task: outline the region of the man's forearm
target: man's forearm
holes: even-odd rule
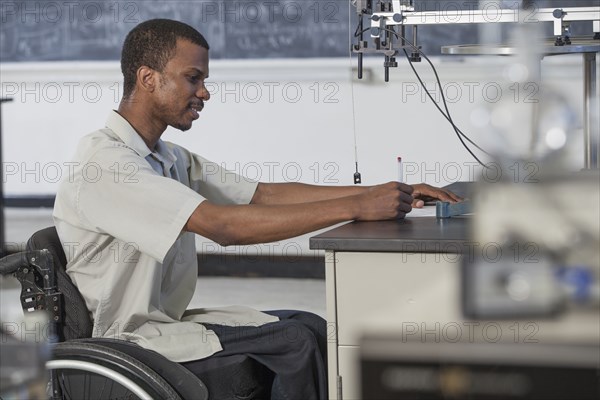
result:
[[[298,183],[260,183],[252,200],[252,204],[276,205],[289,204],[296,204],[335,199],[361,194],[368,190],[369,187],[359,186],[321,186]]]
[[[222,245],[241,245],[272,242],[297,236],[341,222],[352,220],[358,215],[357,205],[352,197],[308,203],[279,205],[266,205],[260,204],[225,206],[217,205],[207,202],[200,204],[187,223],[185,229],[211,239]]]

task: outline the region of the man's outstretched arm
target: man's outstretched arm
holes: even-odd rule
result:
[[[325,200],[333,199],[361,194],[371,189],[371,187],[363,186],[320,186],[297,183],[260,183],[252,200],[252,204],[263,204],[267,205],[286,204],[294,204]],[[448,202],[457,202],[463,199],[446,189],[434,187],[423,183],[414,185],[413,200],[412,207],[418,208],[423,207],[425,201],[438,200]]]
[[[259,183],[251,203],[254,204],[273,205],[306,203],[358,195],[367,192],[372,187],[362,186],[323,186],[298,183]]]
[[[276,188],[274,193],[261,193],[262,189],[258,189],[252,204],[227,206],[218,205],[205,201],[198,206],[183,229],[202,235],[222,245],[239,245],[271,242],[297,236],[333,225],[344,221],[359,220],[363,221],[386,220],[402,218],[411,211],[412,195],[412,186],[395,182],[385,184],[366,188],[348,187],[336,190],[326,189],[309,189],[300,184]],[[274,200],[279,190],[282,199]]]

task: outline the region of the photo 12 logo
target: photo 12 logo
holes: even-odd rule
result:
[[[455,321],[443,322],[410,322],[406,321],[401,323],[402,328],[401,333],[401,341],[405,343],[416,340],[425,343],[451,343],[464,342],[473,343],[477,342],[484,343],[497,343],[501,342],[526,343],[540,343],[536,336],[539,331],[539,325],[534,322],[507,321],[502,323],[494,321],[481,322],[471,321],[453,322]]]
[[[45,162],[47,163],[36,162],[32,163],[7,161],[2,163],[2,184],[18,182],[23,184],[28,183],[58,183],[63,180],[73,183],[78,175],[82,180],[88,183],[96,183],[103,179],[110,179],[117,183],[135,184],[140,182],[136,177],[139,170],[139,165],[133,162],[123,163],[116,162],[109,166],[103,166],[93,161],[84,163],[76,162]]]
[[[339,83],[333,82],[311,82],[310,84],[294,82],[265,82],[206,82],[206,88],[210,92],[212,101],[216,100],[225,103],[229,102],[240,103],[249,103],[253,104],[261,102],[275,103],[276,102],[282,102],[295,104],[304,99],[315,103],[328,104],[336,104],[340,102],[338,95],[340,91]]]
[[[122,89],[122,85],[120,82],[106,83],[101,84],[97,82],[11,82],[5,81],[1,83],[1,96],[13,98],[16,102],[27,103],[44,103],[53,104],[61,102],[66,102],[73,104],[81,101],[93,104],[97,103],[104,99],[111,101],[118,105],[120,100]]]
[[[219,20],[220,22],[251,23],[283,21],[287,23],[297,23],[304,19],[308,19],[315,23],[339,23],[338,14],[343,3],[339,1],[284,1],[280,0],[272,1],[234,1],[223,0],[219,1],[204,1],[199,4],[201,8],[202,22],[205,23],[209,21]]]
[[[400,179],[404,182],[410,181],[429,182],[433,184],[439,185],[446,182],[475,181],[494,183],[502,181],[509,181],[515,183],[539,183],[540,166],[536,162],[530,161],[520,162],[516,161],[508,165],[502,165],[496,162],[490,162],[483,165],[476,162],[449,162],[445,163],[439,162],[430,163],[426,162],[415,162],[403,161],[401,175]]]
[[[0,6],[0,20],[3,24],[12,23],[28,24],[33,23],[44,23],[55,24],[66,22],[70,24],[77,23],[92,23],[109,22],[118,23],[122,22],[134,24],[141,22],[139,4],[133,1],[13,1],[1,1]]]

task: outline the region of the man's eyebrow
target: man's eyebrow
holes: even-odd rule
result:
[[[204,78],[207,78],[208,76],[205,72],[195,67],[190,67],[189,70],[189,72],[191,72],[195,74],[199,75]]]

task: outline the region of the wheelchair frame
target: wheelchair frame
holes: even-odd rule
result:
[[[57,286],[56,272],[52,255],[48,249],[27,251],[8,256],[0,260],[0,275],[14,274],[21,284],[21,303],[24,313],[38,311],[47,311],[49,316],[48,328],[53,358],[46,363],[46,368],[50,373],[48,392],[52,400],[76,398],[77,399],[129,398],[133,395],[141,399],[182,399],[176,390],[151,368],[127,354],[110,346],[117,342],[110,339],[87,339],[58,342],[58,328],[62,321],[62,295]],[[198,379],[198,391],[195,398],[208,399],[208,391],[202,382]],[[77,387],[71,387],[70,379],[77,383]],[[83,395],[82,390],[89,392]],[[107,389],[107,397],[103,397]],[[85,385],[82,389],[81,382]]]

